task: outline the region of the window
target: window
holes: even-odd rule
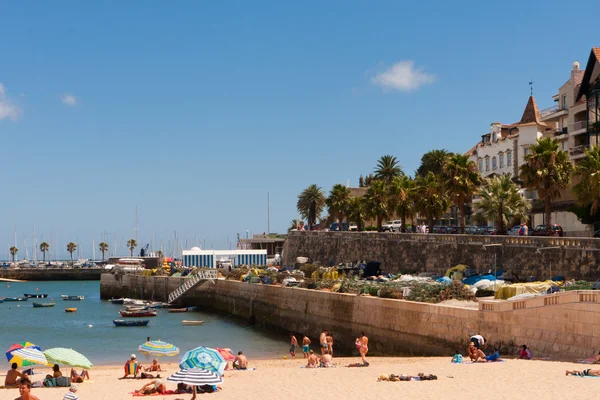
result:
[[[486,172],[490,170],[490,161],[489,156],[486,156],[485,159],[485,168]]]
[[[507,151],[507,166],[512,166],[512,153],[511,151]]]
[[[480,172],[483,172],[483,161],[480,157],[478,160],[478,167]]]
[[[497,169],[497,160],[495,156],[492,159],[492,169],[495,170]]]
[[[565,93],[562,97],[562,109],[565,110],[567,109],[567,96]]]
[[[523,150],[524,157],[526,157],[529,153],[529,148],[527,147],[526,146]]]
[[[499,155],[499,166],[500,168],[504,168],[504,153],[500,152]]]

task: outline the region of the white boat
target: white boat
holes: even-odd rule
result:
[[[203,324],[203,321],[199,320],[183,320],[182,323],[182,325],[188,326],[201,325]]]
[[[84,300],[84,295],[61,295],[62,299],[66,301],[79,301]]]
[[[142,300],[138,300],[126,298],[123,300],[123,304],[126,305],[142,306],[146,306],[146,302]]]

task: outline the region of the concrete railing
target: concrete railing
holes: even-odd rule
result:
[[[554,294],[534,297],[525,299],[509,300],[502,301],[486,300],[479,301],[479,310],[489,312],[502,312],[523,309],[527,309],[576,303],[600,304],[600,292],[589,290],[573,290],[575,291],[559,292]]]

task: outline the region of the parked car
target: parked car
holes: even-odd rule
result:
[[[533,231],[531,235],[534,236],[557,236],[562,237],[564,236],[564,232],[561,225],[556,224],[552,224],[551,227],[550,232],[548,232],[546,225],[537,225],[536,227]]]
[[[402,225],[402,221],[400,220],[394,220],[393,222],[392,220],[391,228],[390,230],[394,232],[400,232]]]
[[[338,231],[339,229],[339,223],[337,222],[335,222],[331,224],[329,228],[329,231]],[[345,221],[342,225],[342,229],[343,231],[347,231],[348,229],[348,225]]]
[[[450,226],[446,227],[446,233],[451,234],[457,234],[461,232],[461,228],[458,226]]]
[[[434,225],[431,231],[431,233],[446,233],[444,232],[439,232],[445,227],[438,225]]]
[[[487,226],[489,227],[485,227],[484,235],[497,235],[497,229],[494,227]]]
[[[478,227],[476,226],[466,226],[465,229],[465,234],[476,234],[478,229]]]
[[[358,227],[356,223],[351,222],[349,225],[348,230],[351,231],[358,231]]]
[[[392,227],[393,221],[387,221],[386,223],[382,225],[382,231],[392,231]]]

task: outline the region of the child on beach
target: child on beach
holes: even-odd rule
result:
[[[519,359],[526,359],[530,360],[534,357],[533,356],[531,352],[530,349],[528,349],[526,345],[522,345],[522,348],[519,355]]]
[[[295,348],[299,346],[298,345],[297,338],[292,334],[294,333],[290,333],[290,349],[289,351],[292,357],[292,359],[295,359]]]
[[[463,357],[459,350],[457,349],[455,352],[455,354],[452,359],[451,362],[453,363],[457,363],[462,364],[463,362]]]
[[[310,346],[311,342],[309,338],[305,335],[304,336],[302,342],[303,352],[304,358],[308,358],[309,356]]]

